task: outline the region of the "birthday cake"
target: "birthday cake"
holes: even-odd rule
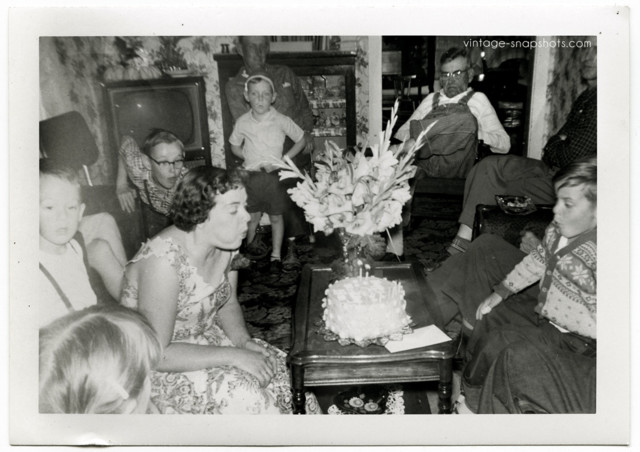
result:
[[[364,277],[351,277],[340,280],[330,285],[325,292],[323,303],[324,312],[323,317],[326,328],[337,335],[342,339],[349,339],[359,342],[399,334],[411,323],[411,319],[406,312],[405,292],[401,284],[382,278],[371,276]]]

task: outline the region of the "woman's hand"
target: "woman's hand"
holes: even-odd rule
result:
[[[262,353],[262,352],[250,350],[249,348],[236,348],[236,358],[234,361],[233,365],[255,376],[262,387],[266,387],[269,383],[275,374],[275,364],[269,356]],[[256,346],[260,347],[257,343]]]
[[[490,313],[494,307],[498,305],[502,301],[502,297],[494,292],[489,296],[481,303],[476,312],[476,320],[481,320],[483,316]]]
[[[257,352],[268,358],[271,366],[274,373],[277,372],[277,362],[275,354],[271,352],[268,348],[252,340],[248,340],[244,346],[245,349]]]
[[[136,191],[132,189],[127,185],[118,185],[116,188],[116,194],[120,204],[122,210],[128,213],[132,213],[135,209],[135,205]]]

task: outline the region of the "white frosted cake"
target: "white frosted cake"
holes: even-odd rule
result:
[[[325,292],[323,303],[324,311],[323,318],[326,328],[337,335],[342,339],[349,339],[360,341],[379,338],[399,333],[411,323],[411,319],[406,313],[406,303],[404,289],[400,283],[377,277],[368,276],[364,277],[352,277],[340,280],[330,285]]]

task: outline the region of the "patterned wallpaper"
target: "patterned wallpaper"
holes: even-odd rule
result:
[[[547,89],[547,100],[549,104],[547,121],[549,125],[548,130],[550,135],[556,133],[564,123],[567,116],[571,108],[573,102],[586,87],[581,78],[580,71],[581,59],[588,50],[581,48],[558,47],[552,50],[552,56],[554,63],[550,68],[550,82]],[[566,42],[572,41],[576,42],[580,41],[591,40],[595,43],[595,39],[584,36],[557,36],[552,39],[562,40]]]
[[[84,117],[93,133],[101,153],[99,160],[90,169],[92,177],[97,184],[111,184],[115,176],[115,169],[110,167],[110,159],[105,158],[105,152],[110,152],[107,127],[100,84],[104,69],[118,63],[121,58],[121,52],[115,37],[46,37],[40,39],[40,119],[44,119],[73,110],[79,111]],[[205,77],[208,118],[213,165],[224,166],[224,152],[222,140],[222,128],[220,94],[217,65],[213,58],[214,53],[220,53],[224,44],[234,53],[233,36],[197,36],[193,37],[124,37],[127,48],[144,48],[147,56],[153,63],[160,64],[177,51],[181,53],[189,68],[198,71]],[[364,37],[352,37],[351,42],[355,40],[357,56],[356,78],[357,140],[362,143],[362,135],[368,133],[369,78],[368,65],[368,39]]]

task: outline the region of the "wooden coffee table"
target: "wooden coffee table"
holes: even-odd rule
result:
[[[322,301],[325,290],[332,280],[333,273],[329,266],[307,265],[303,270],[293,317],[293,347],[287,359],[291,367],[294,404],[294,413],[299,414],[304,413],[305,398],[304,387],[344,385],[382,384],[438,380],[439,413],[451,413],[452,363],[457,345],[457,339],[431,346],[394,353],[379,345],[370,345],[364,348],[356,345],[341,346],[337,341],[327,341],[319,331],[323,312]],[[372,274],[402,283],[406,294],[407,312],[412,317],[414,329],[434,324],[442,328],[440,311],[424,297],[426,282],[419,263],[392,263],[380,262],[373,265]]]

